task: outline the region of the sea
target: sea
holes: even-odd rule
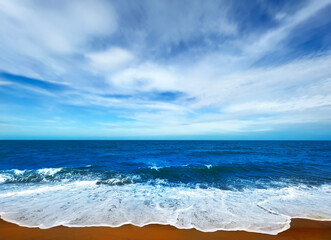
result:
[[[195,229],[206,232],[221,230],[232,231],[241,230],[275,235],[289,228],[292,218],[302,218],[323,221],[331,221],[331,141],[156,141],[0,141],[0,218],[27,227],[49,228],[61,225],[70,227],[99,226],[117,227],[126,224],[141,226],[152,224],[172,225],[180,229]]]

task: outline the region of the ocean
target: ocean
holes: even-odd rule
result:
[[[151,224],[171,225],[181,229],[195,228],[201,231],[234,230],[275,234],[288,229],[292,218],[304,218],[318,220],[331,220],[331,141],[325,141],[0,141],[0,215],[4,220],[28,227],[48,228],[60,225],[72,227],[91,226],[108,226],[113,227],[129,224],[140,226]]]

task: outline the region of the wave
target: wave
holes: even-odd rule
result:
[[[93,170],[91,165],[87,165],[87,166],[79,168],[44,168],[40,169],[20,170],[14,169],[8,170],[4,170],[0,171],[0,184],[16,184],[57,183],[62,183],[84,181],[96,181],[97,184],[116,185],[131,184],[137,182],[142,178],[138,175],[128,174],[120,174],[113,171],[107,171],[109,172]]]
[[[162,181],[174,187],[184,184],[189,185],[193,187],[197,185],[204,188],[213,187],[225,190],[238,190],[246,188],[261,188],[282,187],[290,185],[304,184],[312,186],[318,186],[328,183],[329,179],[318,176],[315,178],[311,177],[307,178],[286,172],[285,166],[280,172],[277,166],[273,166],[273,168],[266,168],[262,171],[262,166],[251,164],[230,164],[221,166],[209,164],[199,165],[190,165],[187,164],[179,166],[159,166],[155,165],[136,168],[127,171],[106,169],[91,165],[75,168],[48,168],[20,170],[15,169],[7,170],[0,170],[0,186],[4,184],[62,183],[81,181],[92,181],[96,180],[98,184],[111,185],[120,185],[140,183],[153,183]]]
[[[331,207],[329,203],[331,196],[331,185],[323,185],[316,187],[309,187],[305,185],[291,186],[280,188],[232,190],[224,190],[212,187],[208,188],[191,187],[184,184],[175,187],[167,185],[162,179],[150,183],[116,184],[102,184],[97,180],[91,181],[83,180],[66,183],[42,183],[24,186],[16,184],[1,185],[0,204],[0,215],[4,220],[28,227],[48,228],[61,225],[72,227],[93,226],[106,226],[115,227],[130,223],[137,226],[143,226],[149,224],[156,224],[170,225],[184,229],[194,228],[206,232],[221,230],[240,230],[271,234],[276,234],[289,228],[291,218],[306,218],[320,220],[331,220]]]
[[[17,170],[19,169],[4,170],[0,171],[0,183],[17,183],[22,182],[20,183],[35,182],[40,182],[45,181],[45,182],[49,181],[54,178],[55,175],[63,170],[63,168],[41,168],[43,169],[31,170]]]
[[[154,165],[147,168],[152,169],[158,171],[159,171],[159,169],[165,168],[163,167]]]

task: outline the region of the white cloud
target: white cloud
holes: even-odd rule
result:
[[[106,35],[116,31],[116,17],[110,5],[103,1],[94,2],[90,0],[76,1],[78,0],[53,2],[40,4],[40,1],[31,0],[23,1],[14,1],[1,1],[0,6],[2,25],[1,29],[7,32],[3,40],[12,40],[5,43],[10,44],[13,49],[18,48],[23,51],[46,49],[56,54],[67,53],[71,54],[81,48],[83,43],[89,38],[94,35]],[[22,42],[25,46],[19,46]]]
[[[230,112],[244,112],[264,114],[293,111],[303,111],[307,109],[314,108],[318,108],[322,107],[327,106],[331,107],[331,96],[324,96],[319,95],[315,96],[305,96],[297,98],[287,99],[284,101],[252,101],[230,106],[223,111]]]
[[[179,81],[177,73],[176,74],[175,69],[170,66],[166,66],[158,65],[154,63],[147,62],[123,70],[113,75],[109,76],[110,82],[114,84],[121,89],[124,89],[133,92],[138,90],[141,91],[169,91],[178,89],[178,81]]]
[[[243,54],[248,54],[255,57],[256,59],[262,55],[267,54],[270,50],[275,50],[280,42],[289,34],[291,30],[299,24],[306,21],[328,5],[331,4],[331,0],[322,0],[318,1],[310,1],[301,9],[294,14],[285,16],[280,14],[282,23],[279,27],[271,30],[257,39],[254,38],[249,40],[245,45]]]
[[[200,100],[197,107],[201,107],[211,105],[217,106],[236,104],[241,102],[256,101],[261,101],[265,102],[276,101],[301,97],[307,95],[312,97],[317,94],[323,94],[328,95],[327,88],[323,87],[330,81],[331,71],[329,67],[331,63],[331,56],[327,55],[319,58],[308,59],[291,62],[285,65],[275,67],[251,69],[247,70],[239,70],[235,73],[227,74],[212,78],[207,76],[204,81],[194,80],[195,85],[191,89],[191,93],[198,97]],[[191,86],[187,83],[187,90]],[[189,79],[194,79],[194,76],[190,76]],[[315,89],[312,93],[311,88]],[[215,72],[212,76],[216,76]],[[318,92],[315,91],[318,87]]]
[[[0,49],[1,53],[0,60],[1,70],[10,72],[16,74],[44,79],[56,75],[61,75],[72,71],[72,62],[68,64],[68,60],[72,55],[86,53],[89,49],[88,43],[95,37],[107,36],[117,30],[117,24],[116,15],[111,6],[107,1],[102,0],[98,1],[86,0],[80,1],[76,0],[68,1],[50,1],[27,0],[25,1],[13,0],[11,1],[0,1]]]
[[[330,79],[331,71],[329,67],[331,63],[331,56],[327,55],[319,58],[307,59],[292,62],[281,66],[240,71],[230,74],[220,75],[216,78],[217,74],[208,75],[204,68],[177,69],[172,67],[170,72],[165,68],[154,71],[149,76],[149,71],[141,67],[141,71],[131,69],[125,79],[131,79],[137,76],[144,77],[150,76],[153,80],[145,89],[157,89],[183,91],[197,99],[191,102],[178,102],[174,104],[166,103],[170,108],[163,108],[162,104],[148,101],[138,102],[134,100],[125,100],[120,106],[136,109],[134,115],[131,111],[123,117],[134,119],[133,122],[125,123],[125,127],[119,126],[111,131],[126,132],[128,128],[135,133],[142,132],[153,134],[153,130],[156,134],[203,134],[237,132],[268,131],[275,129],[280,125],[310,123],[330,121],[331,111]],[[117,83],[135,89],[135,82],[119,82]],[[156,112],[151,112],[151,106],[155,107]],[[162,74],[172,72],[171,77]],[[159,79],[165,79],[165,84]],[[268,118],[264,115],[273,115]],[[172,80],[170,82],[166,77]],[[207,111],[203,109],[212,109]]]
[[[121,67],[125,66],[129,63],[134,60],[134,55],[128,51],[119,47],[111,47],[103,51],[96,52],[90,53],[86,55],[91,61],[91,63],[92,67],[105,72],[111,72]]]

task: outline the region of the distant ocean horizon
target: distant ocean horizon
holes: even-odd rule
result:
[[[62,225],[71,227],[88,226],[107,226],[114,227],[129,223],[138,226],[142,226],[153,223],[170,225],[180,228],[194,228],[204,232],[220,230],[241,230],[271,234],[276,234],[287,229],[292,218],[302,218],[318,220],[331,220],[331,141],[304,140],[123,140],[0,140],[0,215],[4,220],[24,226],[46,228]]]

